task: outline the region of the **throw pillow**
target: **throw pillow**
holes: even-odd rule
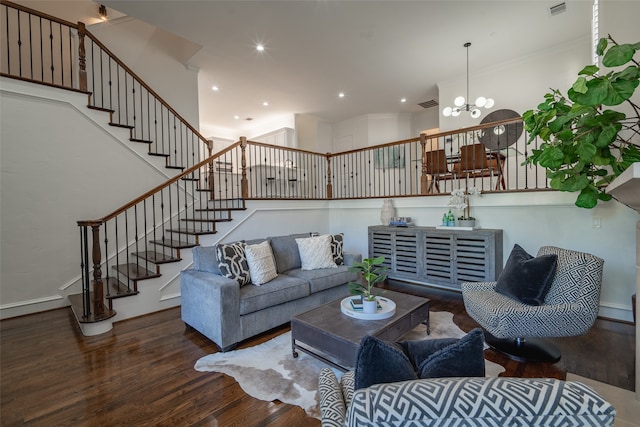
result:
[[[557,254],[551,254],[534,257],[526,252],[523,248],[516,244],[512,250],[504,269],[497,281],[495,288],[497,292],[529,305],[541,305],[544,301],[546,295],[553,281],[557,263]]]
[[[455,342],[433,353],[420,363],[416,365],[419,378],[429,378],[458,377],[485,377],[484,347],[484,334],[480,328],[475,328],[466,335]]]
[[[375,384],[386,383],[418,379],[414,366],[409,359],[400,346],[394,343],[384,341],[372,336],[366,335],[361,341],[357,351],[354,378],[355,383],[354,388],[356,390],[368,387]]]
[[[331,248],[335,264],[339,266],[344,264],[343,238],[343,233],[338,233],[340,234],[335,234],[331,235]]]
[[[277,277],[276,267],[271,247],[268,241],[263,242],[258,244],[245,246],[245,253],[249,269],[251,279],[251,283],[258,286],[268,282]]]
[[[408,341],[393,343],[384,341],[372,336],[365,336],[361,341],[356,354],[356,363],[354,375],[355,390],[368,387],[374,384],[397,382],[425,378],[448,377],[472,377],[485,376],[484,345],[484,334],[480,328],[476,328],[460,339],[451,338]]]
[[[218,244],[216,248],[216,253],[221,274],[222,275],[230,279],[235,280],[242,286],[250,283],[251,279],[249,269],[244,250],[245,244],[244,242],[235,242],[228,244]]]
[[[303,238],[296,238],[301,262],[301,270],[312,270],[326,268],[336,268],[337,266],[334,261],[333,254],[331,250],[331,237],[328,235],[322,235],[322,236]]]

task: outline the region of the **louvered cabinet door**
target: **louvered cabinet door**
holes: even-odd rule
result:
[[[369,257],[374,258],[380,256],[384,256],[385,258],[383,265],[392,270],[392,261],[394,249],[393,247],[394,237],[394,233],[384,228],[387,227],[369,227]]]
[[[392,270],[395,277],[402,277],[413,280],[418,279],[419,268],[418,259],[418,237],[417,233],[413,231],[405,232],[398,231],[395,233],[394,252]]]
[[[449,233],[435,232],[427,232],[424,234],[425,256],[425,278],[427,282],[443,285],[450,285],[453,281],[455,276],[454,255],[454,237]]]
[[[490,246],[489,236],[485,235],[478,235],[470,233],[458,235],[454,237],[453,259],[454,271],[453,283],[459,288],[462,282],[475,282],[491,280],[495,280],[491,275],[492,270],[491,265],[494,261],[494,255],[488,250]]]

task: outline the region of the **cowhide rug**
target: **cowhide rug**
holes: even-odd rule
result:
[[[292,356],[290,331],[261,344],[249,348],[232,351],[225,353],[220,352],[200,358],[195,365],[195,369],[202,372],[220,372],[232,376],[246,393],[254,398],[266,401],[276,400],[303,408],[309,416],[320,419],[317,391],[317,383],[320,370],[328,365],[301,351],[297,359]],[[461,337],[466,334],[453,323],[453,314],[448,312],[430,312],[431,335],[426,336],[426,325],[420,325],[403,336],[401,340],[411,340]],[[485,359],[487,376],[495,376],[504,371],[503,367]]]

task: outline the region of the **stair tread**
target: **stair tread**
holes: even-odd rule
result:
[[[135,281],[149,279],[159,277],[161,276],[161,274],[153,272],[135,263],[128,263],[115,266],[113,268],[130,279]]]
[[[128,129],[132,129],[135,128],[131,125],[122,124],[116,123],[110,122],[112,123],[109,123],[110,126],[124,128]]]
[[[169,229],[166,231],[173,233],[181,234],[196,235],[202,235],[215,234],[218,232],[215,230],[202,230],[189,227],[184,227],[182,228],[175,228]]]
[[[154,142],[150,140],[146,140],[137,138],[130,138],[129,140],[133,142],[143,143],[147,144],[151,144]]]
[[[103,315],[97,316],[92,312],[87,318],[83,317],[83,294],[74,294],[68,296],[71,306],[73,312],[75,316],[79,323],[96,323],[113,317],[117,314],[115,310],[111,310],[105,305],[103,305]],[[90,300],[92,300],[92,293],[90,293]]]
[[[208,222],[212,223],[221,222],[228,222],[232,221],[232,218],[217,219],[213,218],[184,218],[180,220],[186,222]]]
[[[196,243],[192,243],[176,240],[170,239],[166,239],[163,241],[151,241],[152,245],[153,244],[169,247],[176,249],[192,248],[193,247],[197,246],[197,244]]]
[[[94,110],[111,113],[115,113],[115,110],[103,107],[94,106],[90,105],[87,105],[88,108]]]
[[[141,252],[137,252],[131,253],[136,257],[147,260],[155,264],[163,264],[168,263],[177,262],[181,261],[181,258],[173,256],[169,254],[164,254],[159,252],[153,251],[145,251]]]
[[[109,295],[106,296],[107,299],[114,299],[121,298],[136,295],[140,293],[135,288],[133,290],[124,283],[120,281],[115,277],[107,277],[105,280],[107,286],[109,290]]]
[[[171,156],[168,154],[152,152],[147,153],[152,156],[164,157],[167,158]]]
[[[185,168],[184,166],[170,165],[166,165],[166,168],[171,169],[184,170]]]

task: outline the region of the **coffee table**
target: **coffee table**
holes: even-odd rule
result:
[[[345,371],[355,366],[356,352],[361,339],[366,335],[371,335],[386,341],[394,341],[421,323],[425,323],[429,334],[429,299],[387,290],[384,296],[396,303],[396,313],[391,317],[379,320],[364,320],[354,318],[342,313],[340,305],[343,298],[328,303],[296,316],[291,319],[292,352],[294,357],[298,357],[298,350],[311,355],[340,370]]]

